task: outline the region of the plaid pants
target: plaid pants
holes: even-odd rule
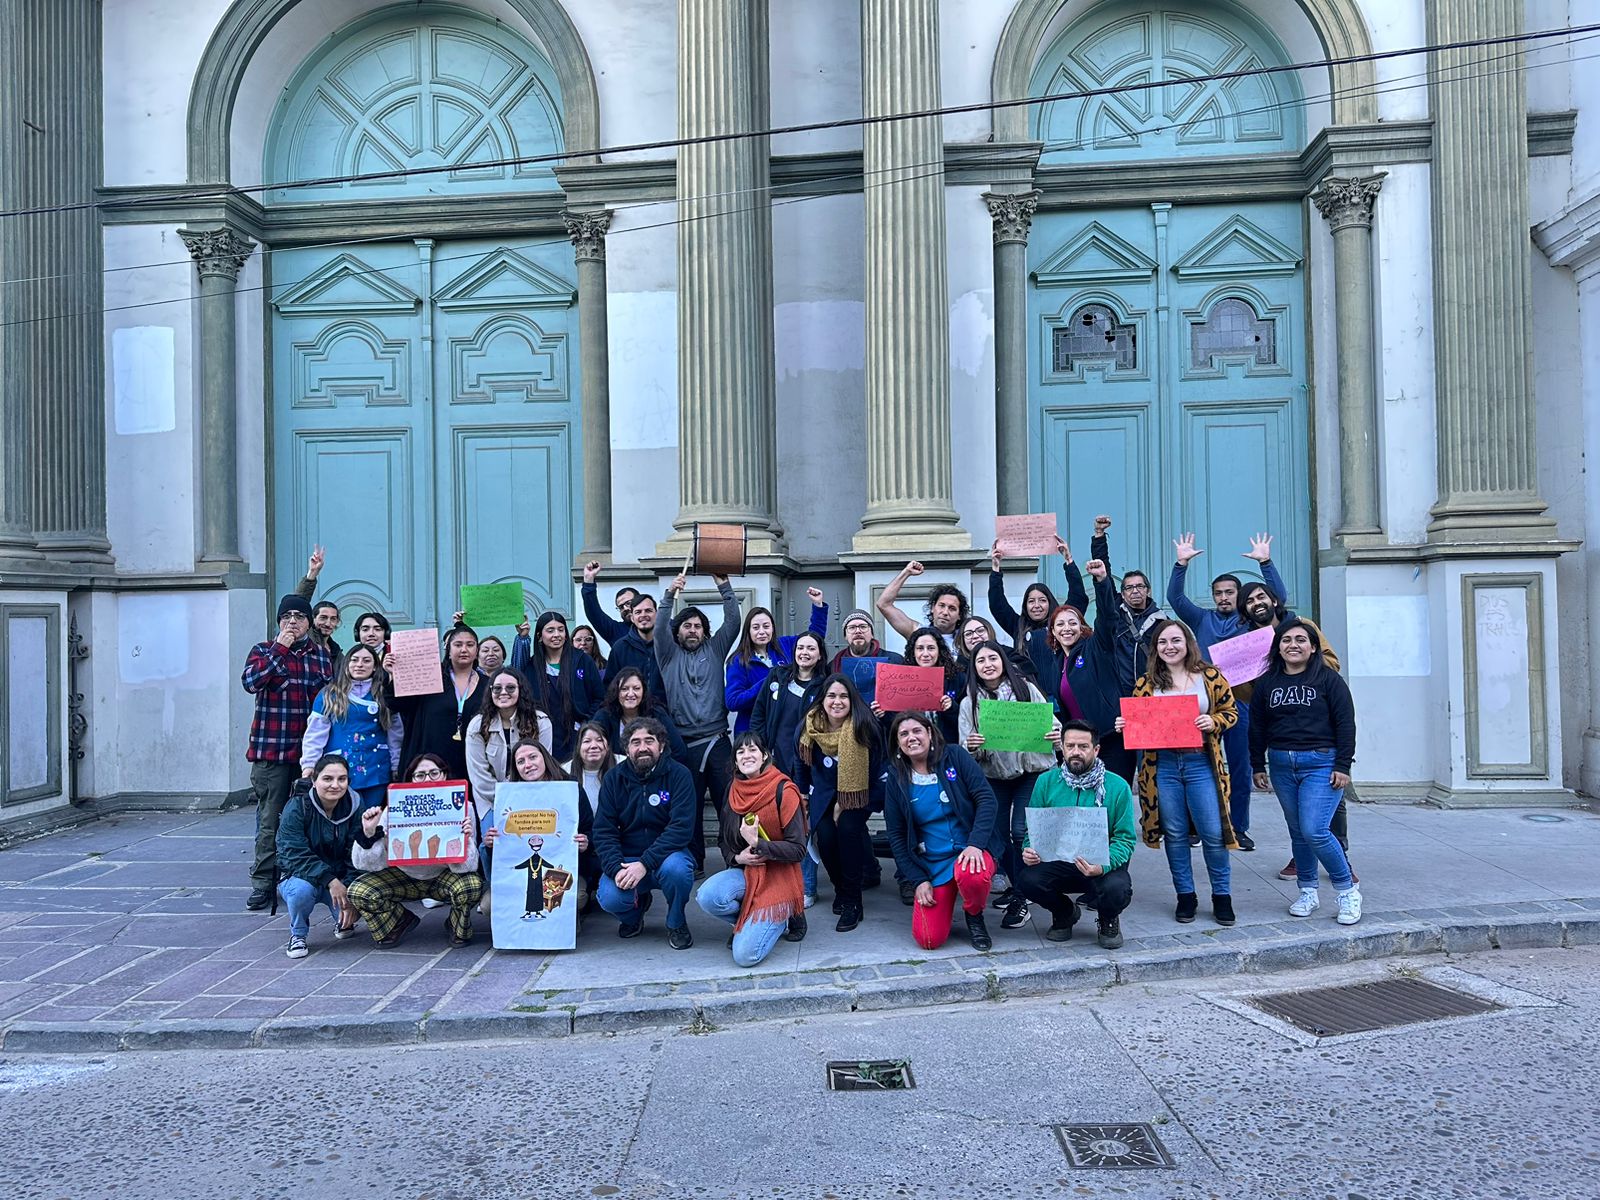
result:
[[[349,888],[349,897],[355,908],[366,921],[374,940],[381,941],[392,934],[402,922],[403,902],[430,898],[449,906],[448,931],[457,939],[469,939],[472,935],[471,912],[482,896],[483,880],[476,874],[462,874],[446,870],[431,880],[418,880],[395,866],[360,876]]]

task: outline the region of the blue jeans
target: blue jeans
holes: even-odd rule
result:
[[[688,850],[670,853],[656,871],[647,871],[635,889],[623,890],[617,886],[612,876],[602,876],[598,889],[598,902],[605,911],[617,917],[625,925],[638,924],[643,918],[643,898],[656,888],[661,891],[668,905],[666,924],[670,928],[686,927],[685,909],[693,887],[694,862]]]
[[[699,906],[709,915],[732,925],[737,922],[746,889],[744,869],[736,867],[719,872],[703,880],[696,897]],[[787,921],[763,921],[751,920],[733,934],[732,955],[737,966],[752,967],[759,964],[768,956],[787,927]]]
[[[333,914],[333,906],[328,886],[318,887],[299,877],[290,877],[280,880],[278,889],[288,911],[291,936],[304,938],[308,935],[310,919],[316,904],[324,904]]]
[[[1343,892],[1354,885],[1346,854],[1330,828],[1333,816],[1343,798],[1343,790],[1332,787],[1331,778],[1334,767],[1334,750],[1297,751],[1273,750],[1268,751],[1268,767],[1273,788],[1283,810],[1293,849],[1299,887],[1315,889],[1318,885],[1318,863],[1326,869],[1335,888]]]
[[[812,857],[808,846],[807,851],[802,860],[802,871],[804,891],[806,896],[815,898],[817,894],[817,863]]]
[[[1230,862],[1228,852],[1223,842],[1219,799],[1208,753],[1201,751],[1189,753],[1161,750],[1157,759],[1157,787],[1160,821],[1164,846],[1176,892],[1181,895],[1195,892],[1189,838],[1191,826],[1200,835],[1204,859],[1213,895],[1230,895]]]
[[[1223,746],[1230,777],[1230,819],[1236,833],[1247,833],[1249,829],[1252,792],[1252,777],[1249,752],[1249,704],[1239,704],[1237,723],[1223,734]]]

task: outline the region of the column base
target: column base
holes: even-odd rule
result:
[[[1579,784],[1582,794],[1591,799],[1600,798],[1600,729],[1590,728],[1583,733],[1582,759]]]
[[[102,535],[79,532],[68,533],[35,533],[34,540],[39,553],[49,559],[100,566],[115,566],[109,541]]]
[[[852,551],[857,554],[887,554],[904,553],[908,558],[932,551],[955,551],[973,548],[972,537],[961,525],[952,509],[924,504],[886,510],[870,511],[863,517],[861,529],[852,537]]]
[[[1556,521],[1547,514],[1547,505],[1537,496],[1506,496],[1479,501],[1465,500],[1444,500],[1433,507],[1426,536],[1429,543],[1484,544],[1489,545],[1546,541],[1555,538]]]
[[[1535,809],[1581,807],[1582,802],[1574,792],[1565,788],[1542,788],[1470,789],[1452,788],[1436,784],[1429,788],[1423,802],[1434,807],[1454,809],[1529,808]]]

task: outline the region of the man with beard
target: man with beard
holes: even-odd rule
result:
[[[934,586],[926,602],[924,622],[913,619],[894,603],[908,579],[924,574],[925,569],[922,563],[911,560],[885,587],[875,605],[890,627],[907,639],[921,627],[930,626],[940,633],[953,654],[958,654],[956,632],[971,613],[970,605],[964,592],[954,583],[941,583]]]
[[[854,609],[845,615],[842,626],[845,645],[834,657],[829,666],[829,673],[844,673],[843,661],[848,657],[865,658],[883,657],[884,653],[879,642],[874,636],[872,618],[865,609]]]
[[[1072,894],[1080,894],[1085,904],[1098,910],[1098,945],[1109,950],[1123,946],[1119,915],[1131,903],[1132,887],[1128,867],[1136,842],[1135,812],[1130,787],[1121,777],[1108,772],[1098,757],[1098,739],[1092,726],[1083,721],[1068,721],[1061,728],[1059,748],[1064,760],[1057,769],[1045,772],[1038,778],[1028,805],[1030,810],[1069,807],[1101,808],[1106,811],[1109,837],[1109,863],[1091,863],[1080,857],[1073,862],[1045,861],[1025,839],[1019,885],[1026,897],[1052,913],[1052,923],[1045,935],[1049,941],[1069,941],[1081,912]]]
[[[627,766],[605,772],[589,839],[603,870],[596,897],[601,908],[620,919],[619,937],[632,938],[642,933],[643,917],[651,905],[653,891],[659,888],[666,900],[668,942],[674,950],[688,949],[694,943],[686,922],[686,908],[693,886],[694,863],[689,852],[697,811],[690,772],[664,753],[667,739],[663,724],[647,717],[631,721],[624,732]]]
[[[600,608],[595,580],[602,566],[598,561],[590,561],[583,567],[582,600],[587,620],[610,648],[602,683],[608,688],[615,675],[627,667],[634,667],[644,675],[648,694],[661,700],[666,698],[653,646],[657,607],[654,598],[628,588],[618,589],[617,601],[624,620],[613,619]]]

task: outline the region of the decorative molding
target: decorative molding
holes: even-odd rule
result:
[[[201,278],[211,277],[236,282],[244,264],[255,250],[257,243],[229,227],[225,226],[214,229],[195,229],[179,228],[178,233],[198,265]]]
[[[1007,243],[1027,244],[1033,216],[1037,210],[1041,193],[1036,190],[1024,193],[984,193],[983,197],[993,222],[993,238],[996,245]]]
[[[68,725],[67,729],[69,768],[73,773],[74,785],[70,790],[71,798],[76,798],[76,763],[85,759],[89,722],[84,712],[86,695],[79,687],[79,665],[91,655],[90,645],[79,631],[76,612],[70,612],[67,639],[68,683]]]
[[[1538,572],[1515,574],[1466,574],[1461,577],[1464,721],[1466,748],[1466,771],[1468,779],[1540,779],[1560,774],[1560,766],[1550,764],[1545,685],[1543,575]],[[1523,651],[1526,655],[1528,680],[1526,698],[1528,759],[1515,762],[1497,761],[1485,762],[1482,757],[1482,730],[1478,690],[1480,665],[1479,643],[1485,631],[1478,626],[1477,596],[1484,591],[1517,591],[1522,593]]]
[[[613,216],[609,210],[601,210],[577,212],[566,210],[562,215],[570,238],[574,246],[577,261],[604,261],[606,253],[605,237]]]
[[[416,312],[422,302],[418,295],[392,279],[391,273],[371,266],[347,251],[339,255],[280,293],[272,303],[280,315],[301,317],[355,314],[408,314]]]
[[[1236,278],[1291,274],[1300,266],[1301,256],[1242,216],[1236,215],[1227,219],[1172,266],[1173,273],[1184,279],[1216,277]]]
[[[1576,198],[1558,215],[1534,227],[1533,234],[1535,242],[1553,266],[1570,268],[1581,282],[1600,272],[1600,186],[1586,195]]]
[[[1353,177],[1328,176],[1310,197],[1320,213],[1330,224],[1335,233],[1347,228],[1371,229],[1376,200],[1387,172],[1379,172],[1365,176]]]
[[[434,295],[434,302],[440,309],[466,311],[500,311],[509,307],[568,307],[576,298],[575,285],[507,247],[501,247],[481,258],[472,268]]]
[[[1086,283],[1133,282],[1149,280],[1160,267],[1156,260],[1099,222],[1091,220],[1079,233],[1053,253],[1033,275],[1040,286],[1072,286]]]

